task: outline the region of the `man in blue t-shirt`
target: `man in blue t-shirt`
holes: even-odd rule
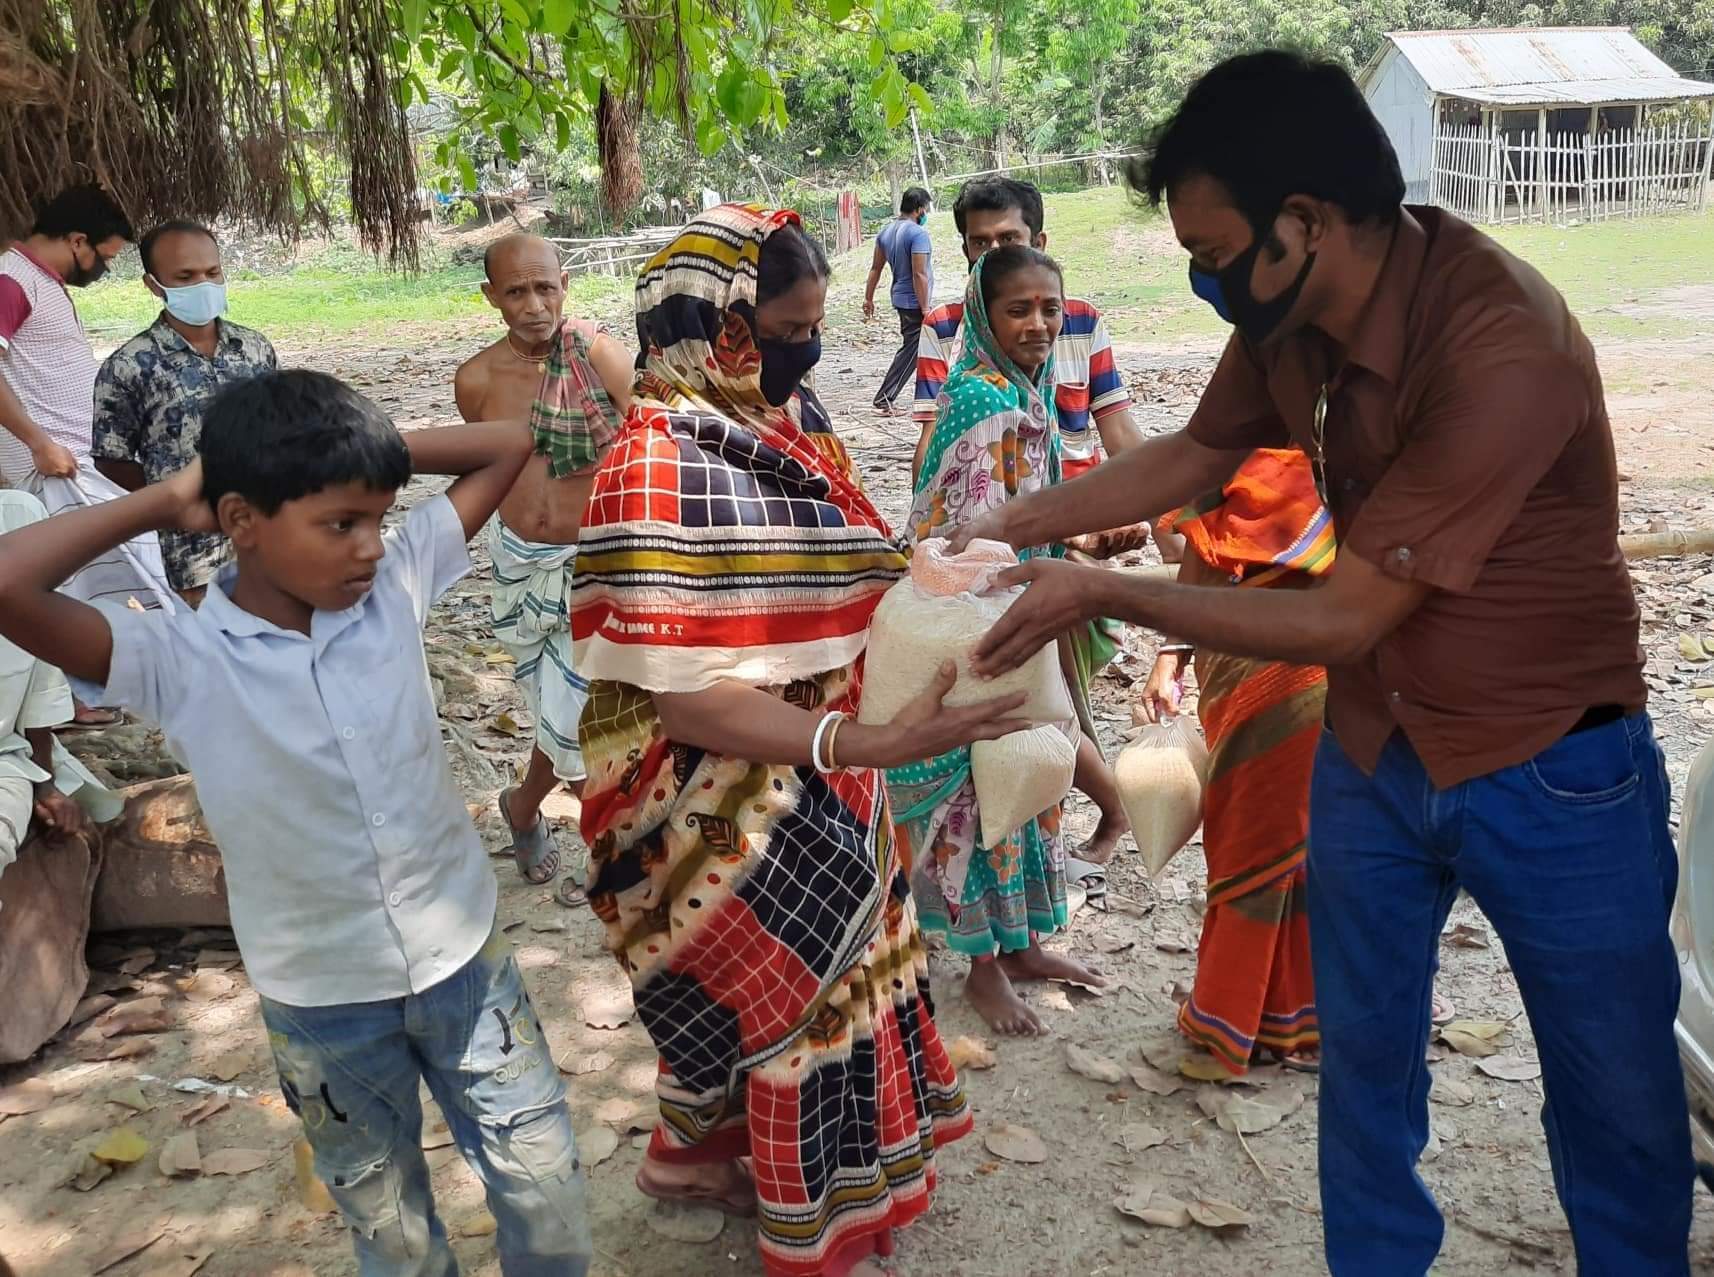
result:
[[[924,313],[931,306],[933,285],[931,237],[923,225],[932,199],[927,190],[914,186],[903,193],[899,216],[888,224],[877,237],[864,303],[865,320],[875,317],[875,294],[884,265],[892,270],[891,301],[900,318],[901,342],[873,404],[889,416],[894,402],[915,372],[919,339]]]

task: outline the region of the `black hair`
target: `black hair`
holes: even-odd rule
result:
[[[795,225],[787,224],[779,227],[764,241],[759,255],[757,271],[756,305],[762,305],[789,291],[810,274],[825,281],[831,270],[821,245]]]
[[[1040,191],[1033,184],[1004,177],[987,177],[967,182],[961,189],[953,207],[955,225],[961,237],[965,235],[967,215],[972,212],[1003,212],[1015,209],[1019,211],[1032,237],[1042,234],[1044,219],[1044,208]]]
[[[1044,252],[1029,245],[1006,245],[987,251],[980,260],[983,299],[985,306],[991,307],[1000,282],[1026,268],[1035,267],[1047,269],[1059,278],[1063,295],[1063,272],[1057,261]]]
[[[138,246],[142,265],[145,273],[154,274],[153,254],[161,239],[174,234],[194,234],[204,236],[218,247],[218,240],[213,231],[200,223],[184,219],[175,219],[161,223],[145,233]]]
[[[1127,184],[1157,206],[1178,182],[1198,174],[1217,180],[1229,194],[1235,207],[1255,228],[1266,229],[1289,196],[1305,195],[1337,205],[1353,223],[1394,222],[1406,189],[1395,150],[1351,76],[1338,65],[1279,49],[1233,57],[1212,69],[1192,86],[1181,105],[1155,136],[1150,154],[1126,162]]]
[[[904,191],[901,199],[900,212],[905,215],[913,215],[930,207],[933,199],[930,194],[925,188],[913,186]]]
[[[123,210],[107,192],[91,182],[66,188],[39,210],[31,233],[61,240],[72,234],[82,234],[94,245],[116,237],[131,243],[135,238],[133,227]]]
[[[378,493],[402,488],[413,473],[409,453],[397,428],[376,404],[335,377],[316,371],[296,369],[270,372],[226,385],[214,395],[204,413],[199,449],[204,468],[204,494],[212,506],[228,493],[236,493],[265,515],[275,514],[284,503],[309,496],[337,484],[357,482]]]

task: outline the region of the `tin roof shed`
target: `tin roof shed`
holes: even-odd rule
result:
[[[1394,53],[1408,62],[1432,94],[1502,107],[1651,103],[1714,97],[1714,84],[1683,78],[1644,46],[1626,27],[1501,29],[1391,33],[1358,79],[1367,92]]]

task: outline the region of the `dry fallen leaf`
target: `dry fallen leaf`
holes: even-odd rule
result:
[[[109,994],[94,994],[83,998],[76,1004],[66,1028],[76,1028],[116,1005],[117,1000]]]
[[[984,1144],[995,1155],[1013,1162],[1028,1164],[1037,1164],[1047,1161],[1048,1150],[1038,1135],[1032,1129],[999,1121],[985,1133]]]
[[[1480,1058],[1494,1055],[1499,1050],[1495,1043],[1507,1034],[1509,1026],[1502,1022],[1462,1020],[1455,1020],[1439,1030],[1439,1039],[1461,1054],[1474,1058]]]
[[[1253,1216],[1232,1204],[1213,1198],[1199,1198],[1188,1203],[1187,1209],[1191,1219],[1203,1227],[1217,1231],[1233,1228],[1247,1227],[1254,1222]]]
[[[431,1150],[449,1147],[454,1143],[453,1137],[446,1122],[441,1120],[424,1129],[421,1141],[421,1147],[425,1150]]]
[[[147,1152],[150,1144],[130,1126],[121,1126],[111,1131],[91,1152],[91,1156],[110,1165],[127,1165],[137,1163]]]
[[[77,1050],[78,1058],[88,1061],[109,1061],[140,1058],[152,1054],[156,1045],[148,1039],[135,1037],[119,1041],[99,1041],[80,1044]]]
[[[457,1234],[468,1239],[493,1235],[497,1230],[497,1221],[489,1212],[483,1210],[467,1219],[457,1226]]]
[[[67,1184],[81,1192],[88,1192],[114,1173],[113,1166],[96,1158],[89,1154],[84,1154],[73,1166],[62,1183]]]
[[[207,1068],[207,1074],[222,1083],[229,1083],[244,1073],[251,1066],[251,1057],[248,1052],[228,1052],[215,1059]]]
[[[1225,1084],[1235,1082],[1233,1076],[1212,1056],[1200,1052],[1188,1055],[1181,1060],[1178,1067],[1181,1075],[1196,1081]]]
[[[106,1094],[103,1098],[105,1102],[118,1104],[134,1112],[144,1112],[152,1107],[151,1102],[144,1096],[139,1085],[133,1082],[118,1087]]]
[[[522,730],[519,725],[509,712],[503,712],[493,720],[491,726],[493,730],[503,735],[515,738],[522,735]]]
[[[1468,1084],[1456,1078],[1436,1076],[1433,1080],[1429,1094],[1430,1101],[1439,1104],[1458,1107],[1472,1105],[1475,1101],[1475,1092]]]
[[[1162,952],[1172,954],[1182,954],[1191,952],[1194,947],[1186,935],[1180,932],[1171,931],[1158,934],[1155,941],[1155,948]]]
[[[92,1026],[93,1030],[104,1038],[137,1033],[152,1033],[170,1029],[174,1022],[171,1012],[166,1010],[161,997],[142,997],[113,1007],[96,1018]]]
[[[612,1097],[604,1101],[595,1108],[594,1115],[597,1120],[606,1123],[620,1123],[631,1117],[637,1110],[637,1103],[624,1097]]]
[[[1500,1080],[1515,1082],[1529,1081],[1541,1077],[1541,1066],[1537,1060],[1519,1056],[1496,1056],[1476,1060],[1476,1068],[1488,1076]]]
[[[29,1079],[11,1086],[0,1088],[0,1116],[20,1116],[40,1111],[50,1106],[56,1097],[56,1093],[52,1085],[40,1079]]]
[[[1117,1084],[1125,1078],[1125,1071],[1116,1061],[1087,1050],[1074,1044],[1067,1044],[1065,1052],[1067,1067],[1073,1072],[1088,1079],[1107,1084]]]
[[[987,1041],[967,1036],[962,1036],[952,1041],[948,1048],[949,1056],[954,1067],[960,1070],[982,1071],[994,1068],[997,1062],[993,1045]]]
[[[1175,1031],[1169,1031],[1152,1035],[1140,1042],[1137,1048],[1137,1055],[1153,1068],[1169,1075],[1177,1074],[1181,1061],[1189,1055],[1191,1049],[1186,1039]]]
[[[204,1156],[202,1160],[202,1172],[207,1175],[238,1175],[252,1172],[266,1165],[272,1160],[273,1154],[267,1150],[238,1148],[229,1148],[215,1151]]]
[[[313,1151],[306,1139],[300,1138],[294,1142],[294,1169],[300,1204],[307,1210],[316,1214],[332,1214],[338,1209],[326,1186],[315,1173]]]
[[[1135,1154],[1164,1144],[1167,1138],[1166,1133],[1160,1128],[1147,1124],[1136,1123],[1124,1125],[1116,1140],[1129,1153]]]
[[[1114,1199],[1114,1205],[1121,1213],[1153,1226],[1178,1229],[1187,1226],[1191,1221],[1188,1205],[1160,1190],[1152,1180],[1136,1178],[1125,1192]]]
[[[188,999],[195,1002],[208,1002],[229,996],[237,987],[236,982],[222,971],[214,969],[198,970],[194,978],[184,986],[183,991]]]
[[[1681,634],[1679,638],[1679,653],[1686,660],[1699,663],[1708,660],[1709,656],[1700,637],[1692,634]]]
[[[230,1106],[230,1101],[226,1096],[210,1095],[180,1115],[180,1120],[184,1125],[193,1127],[226,1109]]]
[[[160,1221],[144,1228],[133,1230],[122,1235],[98,1254],[92,1262],[90,1270],[91,1277],[96,1277],[151,1246],[161,1237],[165,1228],[165,1221]]]
[[[162,1149],[159,1160],[161,1173],[169,1177],[195,1175],[201,1172],[201,1157],[195,1131],[186,1131],[169,1138]]]
[[[1211,1115],[1222,1130],[1247,1135],[1264,1132],[1275,1127],[1302,1107],[1304,1100],[1302,1093],[1291,1087],[1276,1087],[1253,1095],[1240,1093],[1220,1094],[1215,1112]]]
[[[610,1157],[618,1149],[619,1137],[609,1126],[598,1126],[576,1136],[576,1143],[579,1160],[587,1168],[598,1166]]]
[[[569,1075],[582,1075],[603,1071],[611,1067],[614,1062],[614,1057],[604,1050],[583,1054],[573,1048],[563,1053],[556,1063],[560,1072]]]
[[[1147,1093],[1162,1097],[1169,1096],[1183,1089],[1184,1083],[1180,1078],[1166,1074],[1146,1064],[1133,1064],[1130,1068],[1130,1076],[1133,1083]]]
[[[149,949],[138,952],[117,964],[117,970],[124,975],[135,976],[153,965],[156,959],[155,950]]]
[[[1484,928],[1466,923],[1461,923],[1454,926],[1444,937],[1445,942],[1455,947],[1487,950],[1490,946],[1489,934]]]

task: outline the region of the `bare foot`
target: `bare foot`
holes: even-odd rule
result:
[[[1061,981],[1086,986],[1103,987],[1107,984],[1103,974],[1098,968],[1086,966],[1066,955],[1051,953],[1042,948],[1033,938],[1027,950],[1002,954],[998,961],[1012,981]]]
[[[1129,822],[1121,807],[1104,812],[1091,839],[1085,845],[1078,858],[1096,865],[1107,865],[1117,849],[1120,839],[1131,830]]]
[[[676,1165],[646,1157],[636,1176],[637,1188],[648,1196],[659,1200],[703,1202],[731,1215],[749,1216],[756,1214],[757,1202],[754,1182],[736,1161],[694,1165]]]
[[[965,984],[966,996],[991,1029],[998,1033],[1019,1036],[1033,1036],[1043,1032],[1043,1026],[1038,1016],[1018,995],[1003,967],[1003,958],[999,960],[973,961]]]

